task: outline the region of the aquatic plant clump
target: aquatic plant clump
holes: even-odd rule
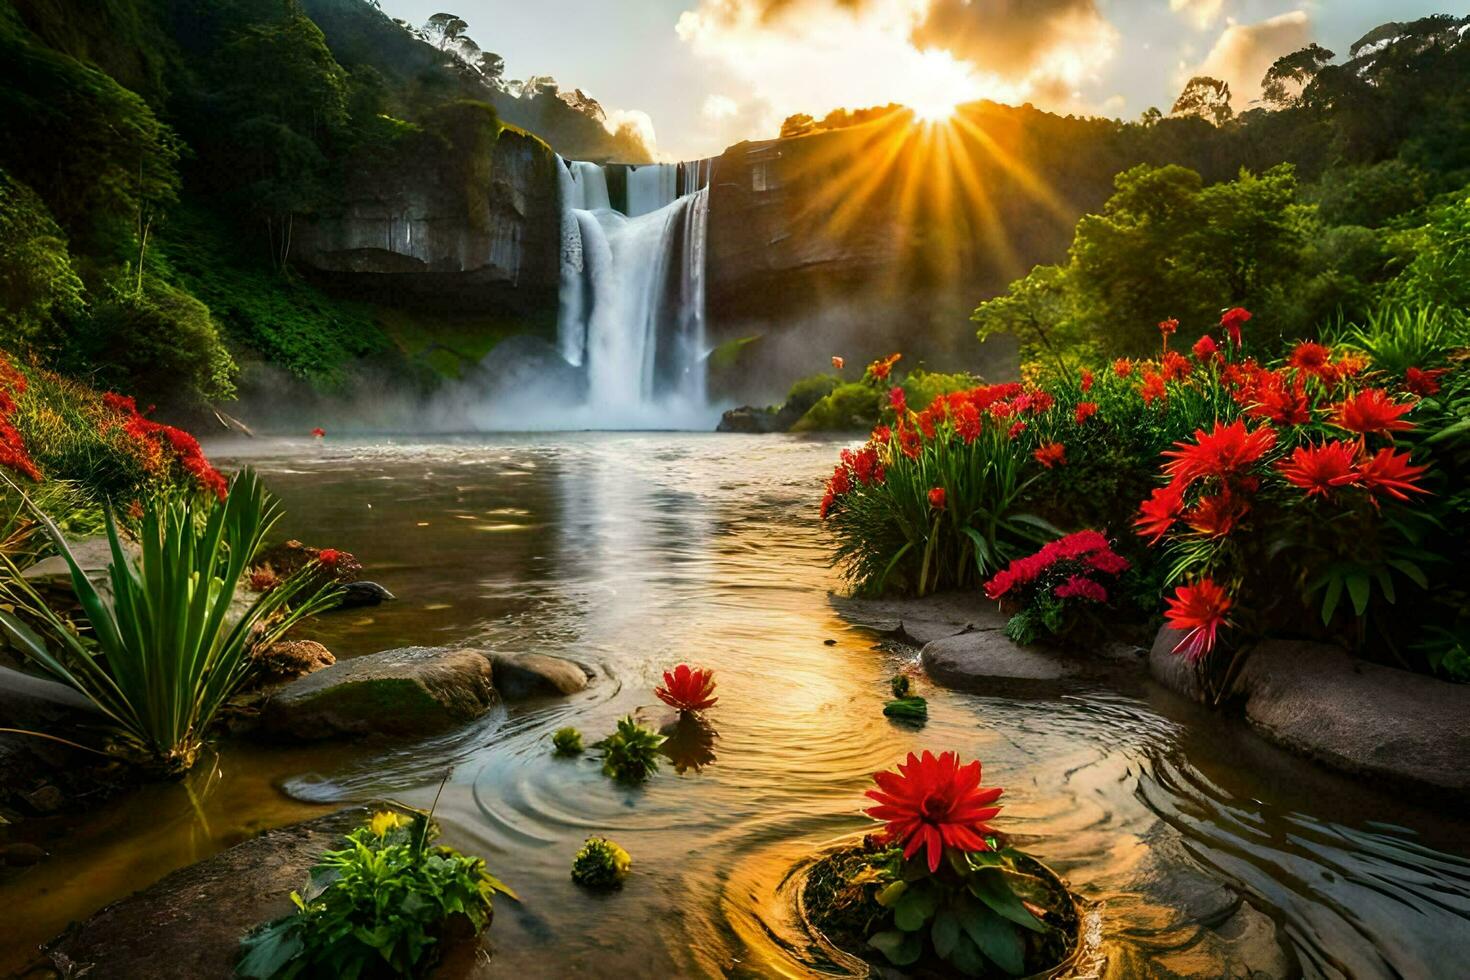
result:
[[[571,873],[572,882],[584,887],[600,890],[606,890],[620,887],[630,872],[632,862],[629,853],[616,843],[605,838],[593,836],[588,838],[574,858]]]
[[[488,871],[483,860],[444,846],[429,846],[439,833],[427,813],[380,812],[346,837],[343,848],[325,853],[311,872],[303,891],[290,893],[297,912],[260,927],[244,937],[236,975],[254,980],[288,980],[324,976],[341,977],[422,976],[439,959],[451,922],[462,917],[476,934],[488,925],[496,893],[515,899],[514,893]]]
[[[576,728],[568,726],[557,730],[552,737],[552,741],[554,753],[559,756],[572,756],[581,755],[584,750],[582,734]]]
[[[964,976],[1017,976],[1049,969],[1066,959],[1077,942],[1078,920],[1075,902],[1062,883],[1036,860],[1002,844],[989,822],[998,812],[999,788],[982,788],[980,762],[961,765],[955,753],[911,755],[896,771],[875,774],[878,788],[866,794],[880,804],[866,812],[886,824],[883,832],[867,839],[864,845],[830,856],[814,866],[803,891],[803,908],[812,922],[842,946],[873,951],[894,967],[933,970],[941,965]]]
[[[602,753],[604,775],[617,781],[634,784],[644,782],[658,771],[660,750],[666,739],[663,735],[641,725],[631,716],[619,720],[616,731],[595,745]]]

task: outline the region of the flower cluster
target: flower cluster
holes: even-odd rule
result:
[[[0,465],[37,482],[41,480],[41,473],[29,454],[23,437],[14,424],[12,418],[17,409],[17,399],[27,391],[27,379],[4,356],[0,354]]]
[[[836,501],[850,492],[856,486],[868,486],[882,483],[885,478],[885,468],[880,455],[879,433],[875,432],[873,438],[859,450],[844,449],[830,479],[828,480],[820,508],[820,516],[824,519]],[[886,430],[883,435],[886,442]]]
[[[1050,542],[1034,554],[1016,559],[985,583],[985,593],[989,598],[1001,601],[1013,614],[1006,627],[1007,635],[1024,645],[1034,642],[1045,632],[1057,636],[1071,631],[1088,612],[1109,603],[1116,579],[1131,568],[1130,561],[1115,552],[1102,534],[1093,530],[1084,530]]]
[[[103,402],[113,413],[100,424],[102,429],[119,428],[126,433],[142,452],[145,458],[158,459],[166,449],[185,471],[205,490],[224,501],[228,487],[227,481],[207,460],[195,438],[183,430],[147,419],[132,397],[108,393],[103,396]]]

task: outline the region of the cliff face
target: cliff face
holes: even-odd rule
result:
[[[365,292],[398,302],[460,310],[555,308],[560,248],[556,158],[546,143],[508,128],[495,135],[444,141],[420,136],[393,153],[353,166],[339,207],[305,220],[297,232],[296,261],[321,277],[360,294]]]
[[[967,107],[953,123],[938,127],[915,124],[910,114],[898,113],[872,123],[794,138],[736,145],[715,160],[711,192],[708,255],[709,324],[714,343],[761,334],[741,365],[742,373],[788,380],[795,362],[805,374],[822,368],[831,353],[855,362],[899,350],[911,358],[998,375],[1008,372],[1013,353],[975,344],[970,312],[1037,264],[1064,260],[1077,217],[1107,200],[1113,174],[1130,163],[1111,122],[1063,119],[1038,112],[983,103]]]

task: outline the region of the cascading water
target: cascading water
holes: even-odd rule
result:
[[[704,371],[705,309],[705,250],[710,162],[608,168],[585,162],[562,163],[559,180],[563,207],[558,348],[566,362],[585,369],[588,417],[596,427],[675,427],[706,424]]]

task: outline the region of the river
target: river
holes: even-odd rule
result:
[[[1218,976],[1240,967],[1239,950],[1270,948],[1269,939],[1226,943],[1211,927],[1231,918],[1238,892],[1276,923],[1289,963],[1308,976],[1470,976],[1470,821],[1313,766],[1266,745],[1239,724],[1181,702],[1144,680],[1053,698],[1016,700],[952,693],[923,684],[931,719],[917,730],[880,715],[890,677],[915,655],[837,617],[827,596],[842,583],[829,566],[815,505],[840,443],[796,438],[673,434],[560,434],[232,445],[212,450],[226,468],[249,459],[288,506],[283,534],[356,553],[397,602],[324,617],[308,631],[342,657],[405,645],[460,643],[565,656],[595,667],[599,680],[571,700],[502,708],[471,727],[428,742],[270,748],[228,742],[184,783],[149,787],[68,825],[47,862],[0,884],[0,905],[26,911],[0,938],[0,975],[25,962],[36,943],[107,902],[264,828],[315,814],[331,803],[389,797],[427,806],[448,773],[436,813],[450,844],[484,857],[522,901],[498,900],[485,976],[817,976],[838,973],[793,921],[785,875],[816,849],[872,828],[861,812],[871,774],[924,747],[983,759],[986,784],[1006,788],[999,825],[1099,906],[1111,976]],[[668,765],[642,789],[621,788],[602,777],[594,760],[553,759],[548,734],[573,723],[593,741],[652,698],[661,671],[681,661],[715,668],[721,701],[711,712],[714,762],[679,774]],[[620,893],[588,895],[568,881],[571,857],[587,834],[610,835],[633,854],[634,873]]]

